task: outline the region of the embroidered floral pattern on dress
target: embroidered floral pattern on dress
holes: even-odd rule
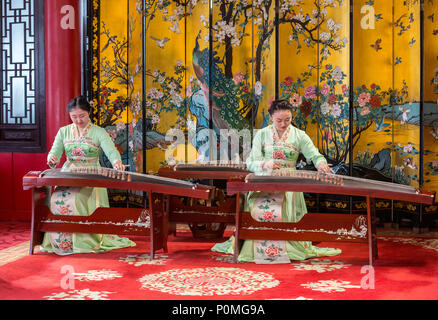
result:
[[[83,131],[83,135],[79,137],[79,132],[77,127],[74,123],[70,126],[73,137],[74,138],[64,141],[64,147],[66,156],[69,163],[67,167],[69,167],[72,165],[78,164],[82,166],[89,166],[98,165],[99,161],[99,155],[101,151],[101,147],[94,142],[93,142],[92,138],[88,136],[89,132],[94,125],[90,121],[87,125]]]
[[[280,247],[275,245],[275,244],[271,242],[264,250],[264,252],[268,257],[272,257],[273,258],[279,256],[282,251],[283,251]]]
[[[283,134],[281,138],[278,137],[278,134],[276,129],[275,126],[271,126],[272,134],[274,142],[274,143],[279,142],[283,142],[287,141],[288,138],[291,130],[291,125],[289,125],[285,132]]]
[[[64,255],[71,254],[72,252],[73,242],[72,238],[73,234],[72,233],[52,232],[50,234],[50,239],[52,247],[54,252],[60,255]]]
[[[260,194],[255,203],[251,215],[256,221],[269,222],[282,222],[281,210],[284,199],[284,193],[266,193],[264,192]],[[254,240],[254,261],[259,264],[278,263],[289,263],[290,261],[287,255],[285,244],[285,241],[258,240]]]
[[[73,165],[88,166],[95,166],[99,164],[99,156],[101,151],[101,147],[94,142],[92,138],[88,136],[89,132],[94,125],[90,122],[89,122],[82,136],[79,135],[76,125],[72,124],[71,126],[71,130],[73,138],[65,141],[64,144],[65,153],[67,157],[68,167]]]
[[[278,135],[274,126],[272,125],[271,130],[273,138],[273,142],[271,144],[268,140],[263,147],[263,153],[265,157],[275,159],[275,164],[281,168],[295,168],[296,164],[296,159],[300,151],[296,147],[289,143],[287,141],[291,132],[291,126],[289,126],[280,139]]]
[[[281,222],[281,206],[279,209],[276,200],[276,199],[271,196],[268,195],[267,197],[260,201],[260,203],[257,207],[259,210],[257,216],[255,217],[257,221],[265,222],[269,222],[278,221],[279,217]],[[280,208],[280,212],[277,213],[277,212]]]
[[[75,199],[77,192],[79,192],[79,188],[61,187],[56,187],[55,191],[52,195],[51,200],[51,210],[54,215],[72,215],[76,212]],[[65,255],[73,253],[73,234],[65,232],[51,232],[49,237],[54,252],[60,255]]]
[[[77,147],[72,150],[72,155],[75,156],[84,156],[85,154],[85,153],[82,149],[82,147]]]
[[[68,215],[72,213],[72,212],[69,208],[68,206],[61,206],[60,211],[60,215]]]
[[[78,127],[74,124],[71,125],[72,135],[75,137],[80,137]],[[83,131],[83,135],[81,136],[87,136],[87,135],[89,131],[93,125],[91,121],[89,121],[87,125],[84,129]]]
[[[274,150],[273,155],[273,159],[286,159],[286,154],[285,156],[284,150]]]
[[[68,159],[69,162],[72,163],[83,165],[95,166],[99,162],[99,158],[97,157],[88,157],[88,158],[81,156],[69,156]]]
[[[274,221],[276,217],[274,213],[275,212],[269,211],[265,211],[263,218],[264,221]]]
[[[87,136],[80,136],[82,137],[67,140],[64,142],[64,146],[71,144],[77,144],[77,143],[81,144],[85,144],[89,145],[98,149],[100,149],[100,146],[93,142],[92,138],[91,138]]]
[[[290,149],[295,152],[299,154],[300,150],[296,147],[289,143],[284,142],[280,142],[272,143],[266,142],[266,144],[262,147],[262,151],[266,153],[265,151],[271,149],[269,148],[280,147]]]
[[[62,187],[57,187],[55,192],[53,194],[51,200],[51,211],[56,215],[72,215],[75,209],[75,204],[71,199],[72,191],[76,189],[72,188]]]

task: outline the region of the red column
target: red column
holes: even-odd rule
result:
[[[81,45],[80,0],[45,0],[45,53],[46,93],[46,123],[47,147],[49,152],[55,136],[59,128],[70,123],[70,119],[66,110],[66,106],[71,99],[81,93]],[[74,17],[74,23],[70,18]]]
[[[74,97],[81,93],[81,38],[80,9],[79,0],[45,0],[45,53],[46,101],[46,131],[47,151],[49,151],[59,128],[70,123],[70,119],[66,110],[67,103]],[[7,172],[3,183],[0,187],[0,220],[26,220],[31,218],[31,200],[29,191],[23,191],[22,182],[23,175],[32,170],[43,170],[47,168],[46,161],[46,154],[14,153],[0,153],[0,172]],[[61,21],[70,26],[75,25],[72,29],[62,28]],[[74,21],[63,19],[68,14]],[[41,67],[36,64],[36,68]]]

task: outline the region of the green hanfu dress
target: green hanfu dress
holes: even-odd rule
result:
[[[59,160],[65,151],[67,160],[63,165],[62,170],[74,167],[100,167],[99,157],[102,150],[113,165],[119,159],[120,155],[109,135],[104,129],[91,123],[90,120],[81,137],[77,125],[71,124],[60,128],[56,136],[52,147],[49,153],[55,155]],[[109,250],[134,246],[136,244],[129,239],[112,235],[77,233],[53,232],[47,232],[44,236],[40,251],[65,255],[77,253],[103,252]],[[58,215],[71,215],[90,216],[97,207],[110,207],[106,188],[74,187],[59,187],[55,188],[50,200],[51,213]]]
[[[317,167],[321,161],[327,162],[315,146],[309,136],[303,131],[290,125],[280,139],[274,126],[271,125],[257,131],[254,137],[253,147],[249,156],[246,161],[248,169],[258,174],[270,174],[263,170],[262,163],[267,160],[272,159],[283,168],[294,168],[300,152]],[[337,255],[341,253],[341,249],[327,248],[320,248],[313,246],[311,241],[282,241],[260,240],[245,240],[238,257],[238,261],[245,262],[253,262],[261,264],[290,263],[291,260],[304,260],[310,258]],[[244,210],[250,212],[253,218],[258,221],[270,222],[298,222],[307,212],[304,196],[302,192],[289,192],[283,193],[275,192],[253,191],[247,193]],[[211,251],[234,254],[234,236],[225,242],[216,244]]]

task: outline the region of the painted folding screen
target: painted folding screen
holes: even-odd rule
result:
[[[252,130],[269,125],[268,105],[275,98],[288,99],[294,107],[294,125],[306,131],[339,173],[363,176],[436,190],[438,166],[437,152],[436,107],[438,82],[436,38],[438,34],[437,9],[432,0],[425,1],[423,13],[419,1],[398,1],[356,0],[349,2],[336,0],[222,1],[148,1],[108,0],[92,2],[92,60],[91,95],[95,102],[95,119],[110,133],[132,170],[142,172],[156,171],[163,163],[202,160],[244,160],[247,153],[245,142],[251,140]],[[376,205],[385,221],[401,220],[405,212],[415,220],[417,227],[420,220],[437,211],[435,205],[423,208],[407,203],[378,201]],[[359,211],[365,209],[363,199],[308,198],[308,206],[323,211]],[[227,135],[240,137],[240,149],[233,149]],[[420,67],[423,55],[425,68],[423,74]]]

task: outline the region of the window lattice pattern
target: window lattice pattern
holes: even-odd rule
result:
[[[1,54],[2,74],[1,85],[2,93],[1,118],[0,125],[18,124],[31,125],[36,124],[35,103],[35,37],[34,14],[34,0],[2,0],[1,39]]]

